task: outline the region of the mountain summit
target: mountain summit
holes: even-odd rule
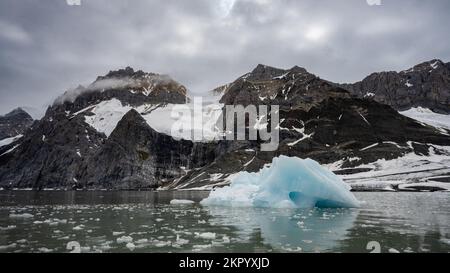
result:
[[[330,83],[310,73],[306,69],[296,66],[287,70],[275,68],[263,65],[258,65],[253,71],[239,78],[227,86],[223,91],[223,95],[221,102],[228,105],[256,105],[265,104],[280,105],[281,109],[309,109],[327,98],[338,97],[350,97],[349,92]]]
[[[33,118],[25,111],[21,108],[17,108],[3,116],[0,116],[0,140],[17,136],[24,133],[31,125],[33,122]]]
[[[394,109],[402,111],[407,110],[413,107],[421,107],[428,108],[439,113],[450,114],[450,64],[437,59],[433,60],[421,63],[409,69],[399,72],[392,71],[388,72],[373,73],[361,81],[351,84],[337,85],[362,98],[371,98],[378,102],[392,106]]]

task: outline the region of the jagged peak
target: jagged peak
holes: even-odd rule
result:
[[[302,73],[308,73],[308,72],[305,68],[297,66],[296,64],[295,66],[293,66],[290,70],[291,72]]]
[[[131,67],[127,66],[126,68],[110,71],[104,76],[100,76],[91,84],[86,89],[102,89],[104,83],[115,85],[119,85],[120,87],[127,86],[132,86],[136,85],[139,86],[146,85],[147,87],[160,84],[172,84],[182,86],[180,83],[173,79],[170,75],[164,74],[160,74],[149,72],[145,72],[141,70],[136,71]]]
[[[255,75],[273,75],[283,73],[286,71],[283,69],[278,68],[262,64],[259,64],[252,70],[251,75],[257,76]]]
[[[31,117],[23,108],[19,107],[17,108],[16,108],[11,111],[3,116],[4,117],[10,117],[18,115],[26,115],[30,117],[31,119]]]
[[[259,71],[264,70],[268,68],[272,68],[276,69],[276,68],[263,64],[259,64],[252,70],[255,71]]]
[[[108,79],[135,79],[153,77],[160,77],[171,78],[167,75],[162,75],[154,73],[148,73],[141,70],[137,70],[135,71],[132,67],[128,66],[127,67],[116,70],[110,70],[107,74],[103,76],[99,76],[96,81],[98,81]]]
[[[438,59],[431,59],[433,60],[426,61],[418,64],[406,70],[401,71],[400,73],[411,73],[417,71],[421,71],[425,70],[430,71],[443,67],[445,67],[447,66],[442,60]]]
[[[288,73],[302,74],[309,73],[305,68],[296,65],[289,69],[285,69],[277,68],[275,67],[262,64],[258,64],[250,73],[248,73],[241,77],[242,79],[247,80],[245,79],[254,80],[270,80],[279,77]]]
[[[133,108],[127,112],[122,119],[125,120],[133,119],[132,120],[138,119],[139,121],[143,121],[145,122],[144,118],[141,115],[136,109]]]

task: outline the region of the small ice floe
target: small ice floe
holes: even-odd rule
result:
[[[152,243],[154,246],[159,248],[161,247],[170,246],[171,244],[171,242],[169,241],[163,241],[157,240],[153,240]]]
[[[195,232],[195,236],[198,238],[206,239],[208,240],[212,240],[216,238],[216,233],[208,232],[201,233],[197,232]]]
[[[129,243],[133,241],[133,238],[130,236],[123,236],[118,238],[117,237],[116,242],[120,244],[125,243]]]
[[[222,239],[223,239],[223,243],[230,243],[230,238],[228,236],[224,235]]]
[[[83,230],[85,226],[83,225],[79,225],[77,226],[76,226],[72,229],[75,230]]]
[[[130,251],[134,251],[136,247],[132,242],[130,242],[126,244],[126,246]]]
[[[0,225],[0,231],[3,231],[15,229],[17,227],[14,225],[9,225],[5,227],[1,227]]]
[[[414,252],[411,247],[408,247],[404,249],[403,252],[408,253],[414,253]]]
[[[16,248],[17,246],[17,244],[15,243],[11,243],[13,244],[5,245],[1,245],[0,247],[0,251],[3,250],[11,249],[12,248]]]
[[[124,234],[125,234],[125,232],[112,232],[112,235],[114,236],[118,236]]]
[[[211,245],[194,245],[192,251],[201,251],[202,249],[206,249],[211,247]]]
[[[38,248],[38,252],[45,253],[49,253],[54,251],[45,247],[40,247],[42,248]]]
[[[187,205],[194,204],[195,202],[191,200],[186,200],[174,199],[170,201],[170,204],[173,205]]]
[[[82,253],[87,253],[91,251],[91,247],[89,246],[87,246],[83,247],[83,245],[80,249]]]
[[[68,220],[66,219],[62,219],[54,218],[53,221],[53,223],[63,224],[67,224],[68,222]]]
[[[189,242],[189,240],[181,238],[180,235],[177,234],[176,242],[175,243],[180,246],[183,245],[188,244]]]
[[[148,243],[148,239],[142,238],[144,239],[140,239],[135,242],[138,244],[144,244]]]
[[[342,179],[313,160],[309,159],[302,159],[295,157],[281,156],[273,159],[271,166],[262,168],[258,173],[241,172],[234,176],[230,186],[219,188],[211,192],[208,198],[201,201],[201,205],[214,206],[251,207],[301,208],[311,208],[315,207],[324,208],[344,208],[359,207],[360,203],[350,191],[350,186],[345,183]]]
[[[9,215],[10,218],[21,219],[25,219],[32,218],[35,216],[29,213],[17,214],[15,214],[13,213]]]
[[[296,248],[286,246],[282,246],[281,249],[287,252],[301,252],[304,250],[300,247],[296,247]]]
[[[164,219],[160,218],[156,218],[155,220],[156,222],[160,222],[164,221]]]
[[[399,253],[401,252],[393,248],[391,248],[387,251],[390,253]]]

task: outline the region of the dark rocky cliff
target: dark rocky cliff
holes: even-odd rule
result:
[[[416,65],[410,69],[399,72],[392,71],[388,72],[373,73],[362,81],[351,84],[338,85],[361,98],[371,98],[378,102],[392,106],[395,109],[401,111],[410,109],[412,107],[421,107],[428,108],[439,113],[450,113],[450,63],[445,63],[440,60],[433,60]]]
[[[32,117],[26,112],[22,108],[18,108],[3,116],[0,116],[0,140],[7,138],[14,137],[18,135],[22,134],[32,125],[33,121]]]

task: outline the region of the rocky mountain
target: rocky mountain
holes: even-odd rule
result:
[[[172,113],[179,105],[183,109],[190,107],[186,88],[169,77],[128,68],[110,72],[104,76],[99,77],[88,87],[79,87],[64,94],[47,110],[44,118],[32,125],[22,138],[0,147],[0,188],[117,189],[206,189],[226,185],[232,175],[240,171],[256,171],[270,163],[274,156],[284,155],[312,158],[343,175],[373,172],[383,162],[413,156],[421,157],[416,162],[424,162],[430,158],[437,159],[433,164],[448,164],[441,160],[450,156],[450,130],[437,128],[401,115],[391,107],[370,98],[359,98],[343,88],[320,78],[297,66],[286,70],[258,64],[255,70],[214,91],[222,96],[219,103],[206,108],[203,112],[203,125],[213,126],[224,110],[223,105],[280,105],[280,123],[274,129],[279,131],[280,139],[279,148],[272,152],[261,151],[262,140],[246,141],[229,141],[218,139],[191,141],[191,133],[196,130],[198,125],[186,120],[183,125],[191,126],[186,134],[178,134],[177,130],[172,130],[178,117]]]
[[[373,170],[369,168],[357,168],[359,166],[380,160],[392,160],[409,154],[430,155],[436,153],[450,155],[447,151],[442,150],[438,147],[450,145],[450,131],[446,130],[442,131],[418,122],[402,115],[387,105],[381,104],[371,99],[357,98],[345,90],[308,72],[299,66],[284,70],[262,65],[258,65],[254,70],[220,89],[223,93],[221,102],[225,104],[256,105],[266,104],[280,105],[280,145],[276,152],[260,152],[258,142],[235,142],[227,147],[211,164],[192,172],[169,185],[168,188],[207,188],[212,184],[219,186],[227,183],[227,178],[238,171],[256,171],[270,163],[274,156],[284,155],[311,158],[323,164],[336,166],[336,173],[356,173]]]
[[[413,107],[421,107],[430,109],[434,112],[448,114],[450,113],[450,63],[446,63],[436,59],[419,64],[407,70],[399,72],[391,71],[387,72],[373,73],[361,81],[351,84],[347,84],[337,85],[362,98],[371,98],[378,102],[389,105],[395,109],[401,111],[407,110]]]
[[[284,70],[263,65],[260,64],[251,72],[239,78],[228,86],[223,92],[223,96],[220,101],[227,105],[258,105],[263,104],[280,105],[281,109],[286,110],[301,109],[308,110],[312,107],[317,105],[325,99],[341,97],[342,98],[349,98],[350,94],[342,88],[338,88],[314,75],[309,73],[303,68],[296,66],[288,70]]]
[[[160,144],[150,143],[154,136],[173,149],[168,136],[158,138],[159,134],[148,127],[140,126],[140,115],[135,112],[134,108],[139,108],[143,115],[169,103],[186,103],[186,88],[169,77],[136,71],[130,68],[116,70],[96,79],[89,87],[80,87],[67,92],[55,101],[54,105],[48,108],[44,117],[33,125],[19,140],[0,147],[0,186],[6,188],[14,187],[23,188],[60,188],[67,189],[84,187],[91,185],[89,178],[94,177],[97,182],[93,187],[101,188],[108,181],[112,188],[117,188],[131,180],[135,181],[147,172],[149,167],[145,164],[135,168],[125,165],[127,157],[135,164],[140,164],[142,160],[155,160],[160,159],[148,152],[159,151],[163,159],[173,163],[175,169],[186,163],[180,159],[181,155],[180,151],[187,153],[186,149],[193,148],[193,143],[185,143],[186,148],[175,149],[171,152],[157,150]],[[162,169],[154,163],[155,169],[151,171],[155,178],[151,181],[179,170],[165,169],[166,174],[157,175]],[[130,118],[133,119],[134,128],[140,128],[140,133],[133,136],[129,130]],[[148,142],[150,150],[146,152],[143,142],[138,141],[147,136],[151,139]],[[145,187],[156,186],[150,182],[143,183]],[[93,176],[92,170],[102,170]],[[171,157],[171,153],[178,157],[177,161]],[[140,171],[142,175],[136,174],[135,178],[132,173]],[[128,126],[126,131],[121,130],[122,126]],[[128,188],[136,188],[128,183]],[[135,149],[129,150],[133,144]],[[119,153],[121,148],[124,153]]]
[[[136,110],[132,109],[123,117],[99,151],[93,156],[92,160],[83,166],[80,174],[79,181],[86,181],[81,185],[94,186],[99,185],[103,188],[128,189],[141,189],[156,188],[185,174],[186,170],[199,167],[215,158],[213,145],[198,145],[188,140],[175,140],[170,136],[156,132],[148,125],[144,119]]]
[[[20,108],[18,108],[3,116],[0,116],[0,140],[15,137],[22,134],[30,127],[33,122],[32,118],[27,112]]]

